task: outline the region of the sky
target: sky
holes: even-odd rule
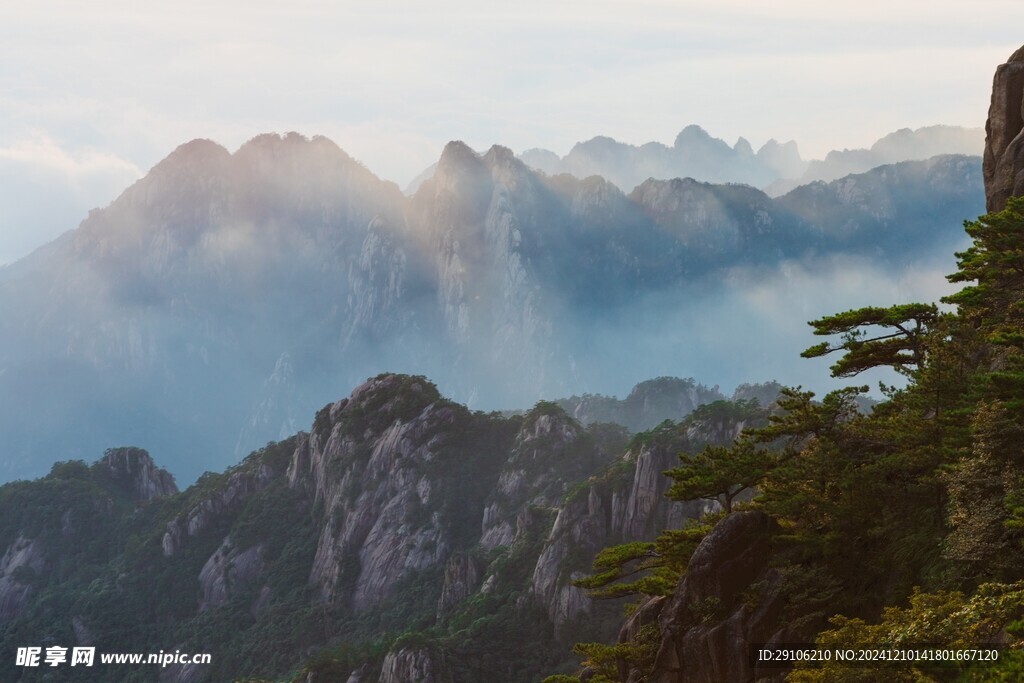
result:
[[[198,137],[213,139],[232,150],[261,132],[325,134],[378,175],[404,186],[437,158],[446,141],[459,138],[480,151],[498,142],[517,151],[540,146],[564,155],[577,142],[601,134],[638,145],[651,140],[671,144],[679,130],[692,122],[732,144],[741,135],[757,148],[769,139],[796,140],[804,158],[819,158],[831,149],[865,147],[895,129],[939,124],[983,126],[993,70],[1021,45],[1024,3],[1004,1],[841,0],[833,2],[722,0],[431,2],[421,0],[248,2],[95,0],[91,3],[0,0],[0,264],[15,260],[81,222],[90,208],[104,206],[179,144]]]

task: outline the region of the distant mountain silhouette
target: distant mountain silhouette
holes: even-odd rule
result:
[[[675,180],[647,180],[627,195],[606,179],[541,175],[501,146],[480,155],[458,141],[447,145],[433,174],[411,198],[379,179],[326,138],[260,135],[233,154],[211,141],[198,140],[182,145],[105,209],[92,211],[78,229],[0,272],[0,428],[6,447],[0,480],[40,474],[56,459],[83,457],[123,444],[145,446],[185,480],[292,431],[342,388],[385,370],[425,373],[456,398],[487,409],[526,406],[540,398],[604,391],[611,381],[627,386],[660,373],[654,364],[674,359],[729,311],[716,309],[697,321],[691,307],[712,299],[739,267],[777,272],[781,263],[832,254],[865,256],[886,267],[902,268],[959,243],[961,219],[980,213],[982,198],[979,158],[952,156],[890,166],[835,182],[805,186],[775,201],[754,187]],[[737,361],[723,357],[680,372],[712,377]],[[691,158],[715,155],[722,147],[693,130],[686,135],[707,142]]]

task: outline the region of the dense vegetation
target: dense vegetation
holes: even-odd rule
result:
[[[534,570],[559,510],[553,505],[596,473],[604,473],[627,444],[627,430],[612,424],[579,425],[554,403],[542,402],[525,414],[508,417],[471,411],[442,397],[424,377],[382,375],[366,384],[374,387],[317,413],[312,436],[302,434],[264,447],[224,473],[207,473],[184,492],[144,499],[112,469],[112,454],[121,450],[151,464],[148,454],[138,449],[114,449],[93,466],[77,461],[57,463],[46,478],[0,486],[0,579],[31,591],[22,605],[0,599],[0,652],[13,653],[18,647],[93,644],[99,652],[211,652],[214,662],[200,672],[203,680],[302,681],[344,681],[357,669],[377,673],[387,653],[406,647],[442,652],[447,673],[455,682],[485,680],[497,670],[501,680],[527,683],[552,670],[570,670],[574,662],[567,645],[575,638],[605,639],[616,628],[619,606],[610,604],[555,628],[545,607],[531,593]],[[429,522],[441,525],[452,551],[439,562],[405,573],[372,609],[355,610],[347,597],[361,570],[358,551],[343,554],[337,599],[326,600],[310,578],[320,537],[356,500],[377,494],[370,486],[408,477],[411,467],[428,478],[433,494],[428,502],[408,505],[401,523],[413,530]],[[51,680],[156,681],[163,673],[158,666],[38,669],[17,667],[13,656],[0,659],[0,680],[22,682]],[[348,443],[324,463],[324,472],[339,484],[342,504],[329,508],[303,480],[292,486],[286,471],[310,438],[326,443],[333,436]],[[408,438],[429,445],[429,455],[402,472],[362,479],[383,435],[402,423],[419,426]],[[442,610],[439,606],[446,580],[446,559],[466,558],[480,576],[468,595]],[[488,502],[519,527],[511,544],[481,545],[481,512]],[[524,485],[507,496],[496,495],[495,484],[503,468],[524,474]],[[20,551],[37,553],[38,561],[3,573],[9,556]],[[582,547],[565,560],[565,572],[590,564]],[[235,564],[256,566],[248,575]],[[486,576],[488,590],[476,590]]]
[[[850,387],[816,400],[811,392],[786,389],[765,425],[746,430],[733,445],[683,454],[669,495],[677,498],[714,497],[725,511],[737,508],[762,510],[778,522],[770,564],[786,582],[787,605],[779,625],[825,645],[922,644],[961,646],[995,642],[1005,649],[998,666],[927,669],[920,667],[802,668],[789,674],[793,681],[880,680],[1019,680],[1024,644],[1024,346],[1024,199],[1016,198],[1004,210],[965,224],[974,244],[958,255],[958,270],[948,278],[966,287],[943,301],[956,307],[948,312],[927,303],[857,309],[811,322],[816,334],[839,338],[807,349],[807,357],[840,352],[832,374],[847,377],[872,367],[891,366],[909,379],[905,389],[883,388],[888,397],[867,416],[858,412],[856,398],[868,387]],[[686,572],[686,562],[700,537],[722,516],[720,512],[689,528],[665,531],[656,543],[623,545],[601,553],[584,584],[600,594],[649,596],[668,593]],[[619,665],[625,662],[650,670],[658,642],[642,636],[620,645],[579,644],[591,683],[619,680]],[[553,683],[579,679],[562,675],[547,679]]]

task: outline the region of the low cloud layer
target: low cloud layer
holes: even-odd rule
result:
[[[828,258],[784,262],[773,268],[736,268],[696,286],[684,294],[652,295],[595,331],[592,321],[581,321],[581,335],[586,333],[591,343],[580,340],[582,347],[590,347],[595,357],[618,358],[616,363],[605,363],[601,372],[584,373],[585,391],[624,396],[637,381],[664,375],[692,377],[708,385],[719,385],[727,395],[740,383],[776,380],[787,386],[801,385],[820,394],[843,386],[867,384],[878,397],[878,382],[901,385],[903,380],[888,370],[871,371],[853,379],[831,379],[829,368],[836,358],[804,359],[798,353],[823,339],[813,336],[808,320],[862,306],[884,306],[912,302],[934,302],[957,289],[944,278],[956,268],[952,255],[898,270],[884,268],[865,258],[840,255]]]

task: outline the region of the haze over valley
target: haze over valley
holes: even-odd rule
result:
[[[880,301],[936,300],[943,292],[952,252],[964,244],[960,220],[983,209],[979,157],[949,154],[879,166],[835,180],[802,185],[775,199],[748,184],[712,184],[688,178],[646,179],[628,191],[599,176],[539,172],[499,145],[478,153],[459,141],[447,144],[435,168],[410,197],[372,173],[327,138],[263,134],[232,153],[214,142],[199,139],[182,145],[106,208],[91,212],[79,228],[0,271],[0,418],[9,448],[3,478],[41,474],[54,457],[87,457],[112,445],[144,444],[183,481],[228,464],[257,446],[292,434],[325,402],[380,371],[426,374],[447,395],[483,410],[526,408],[538,400],[590,393],[625,396],[636,383],[659,376],[689,377],[727,393],[744,382],[773,380],[820,389],[829,386],[823,363],[798,358],[810,341],[805,321],[834,310]],[[940,128],[891,136],[874,147],[913,157],[945,144],[955,153],[977,132]],[[720,140],[710,146],[726,160],[676,144],[678,159],[703,160],[695,175],[743,173]],[[638,176],[645,163],[631,156],[606,159],[608,175]]]

